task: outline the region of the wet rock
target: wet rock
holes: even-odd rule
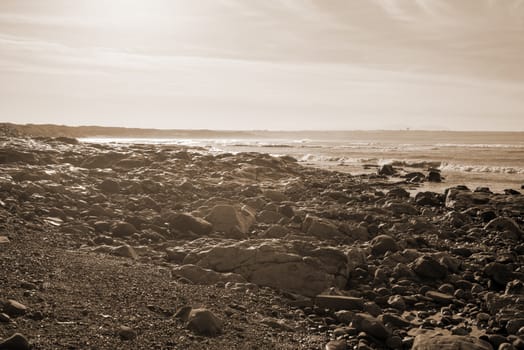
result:
[[[186,278],[196,284],[206,285],[211,284],[215,284],[221,282],[225,283],[229,282],[238,283],[247,283],[246,279],[242,276],[238,274],[234,273],[220,273],[209,269],[205,269],[199,266],[189,264],[177,267],[173,269],[173,274]]]
[[[199,235],[206,235],[212,232],[213,227],[211,223],[201,218],[192,215],[188,213],[177,213],[169,216],[168,220],[171,228],[179,231],[184,232],[190,231]]]
[[[440,172],[438,171],[431,171],[428,173],[427,180],[430,182],[442,182],[442,178]]]
[[[430,332],[416,336],[411,350],[453,350],[457,349],[466,350],[494,350],[488,342],[487,342],[471,336],[445,335],[435,332]]]
[[[412,269],[419,277],[433,279],[441,279],[447,276],[447,268],[429,255],[424,255],[415,260],[412,265]]]
[[[391,164],[383,164],[378,170],[378,174],[381,175],[391,176],[396,174],[396,170],[394,168]]]
[[[2,341],[0,341],[0,349],[3,350],[29,350],[31,347],[28,340],[27,341],[26,337],[19,333],[16,333],[11,336],[7,338]]]
[[[395,239],[392,237],[388,235],[379,235],[374,238],[371,242],[371,247],[373,254],[378,255],[382,255],[386,253],[387,252],[394,252],[398,251],[398,246]]]
[[[231,205],[217,205],[211,209],[210,213],[205,219],[212,224],[214,230],[232,234],[236,237],[246,237],[251,227],[256,221],[254,213],[246,206],[238,207]]]
[[[210,311],[206,309],[201,308],[199,309],[192,309],[189,314],[187,323],[186,328],[198,334],[206,336],[216,336],[222,333],[222,329],[223,323],[215,314]]]
[[[353,326],[358,330],[363,332],[378,339],[384,340],[389,337],[390,333],[385,327],[382,322],[372,316],[368,314],[363,313],[359,313],[354,315],[355,316],[352,322]]]

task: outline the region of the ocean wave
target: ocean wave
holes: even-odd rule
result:
[[[433,145],[436,147],[440,147],[442,148],[447,147],[468,148],[524,148],[524,143],[516,144],[482,144],[478,143],[474,144],[458,143],[438,143]]]
[[[470,172],[481,173],[488,173],[511,174],[524,174],[524,168],[517,167],[501,166],[479,165],[466,165],[462,164],[442,163],[439,169],[443,171],[452,171],[465,172],[472,173]]]

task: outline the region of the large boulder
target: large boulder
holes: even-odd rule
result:
[[[213,229],[212,224],[205,220],[188,213],[176,213],[171,215],[168,219],[170,227],[178,231],[185,232],[190,231],[199,235],[205,235],[210,233]]]
[[[241,275],[247,280],[258,285],[267,286],[308,296],[314,296],[333,286],[341,288],[345,286],[349,274],[348,263],[348,258],[345,253],[332,248],[301,247],[297,249],[292,243],[277,239],[269,241],[246,241],[230,244],[216,244],[210,247],[197,248],[184,258],[184,264],[193,264],[220,272],[233,272]]]
[[[487,342],[471,336],[447,335],[443,335],[437,332],[430,332],[426,334],[421,334],[416,336],[411,350],[454,350],[458,349],[463,350],[493,350],[491,345]]]
[[[212,224],[214,230],[217,231],[225,232],[233,236],[240,238],[245,238],[249,232],[250,228],[256,221],[255,215],[249,207],[245,206],[240,207],[238,206],[224,204],[220,204],[213,207],[206,219],[206,220]]]

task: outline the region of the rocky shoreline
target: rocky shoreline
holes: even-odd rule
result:
[[[524,196],[515,190],[496,195],[486,188],[451,187],[443,193],[421,192],[413,196],[406,191],[409,181],[393,182],[387,173],[357,176],[301,166],[294,158],[252,153],[210,155],[206,150],[167,145],[113,145],[85,144],[71,138],[30,138],[11,131],[0,138],[0,340],[0,349],[190,349],[472,349],[524,349],[523,223],[524,219]]]

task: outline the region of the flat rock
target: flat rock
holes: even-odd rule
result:
[[[430,332],[430,333],[418,335],[415,338],[412,348],[412,350],[458,350],[456,349],[465,350],[493,350],[492,346],[487,342],[471,336],[447,335],[443,335],[437,332]]]
[[[425,296],[440,304],[448,304],[452,303],[455,299],[454,296],[445,293],[434,291],[429,291],[425,293]]]
[[[347,296],[327,295],[317,295],[315,298],[315,303],[318,307],[327,308],[334,310],[363,310],[364,306],[364,300],[361,298]]]
[[[221,273],[208,269],[203,268],[199,266],[190,264],[186,265],[180,266],[173,269],[173,274],[186,278],[196,284],[207,285],[215,284],[221,282],[245,283],[247,282],[245,278],[239,274],[233,273]]]
[[[15,317],[23,315],[27,312],[28,308],[26,306],[19,302],[14,300],[9,299],[4,305],[4,312],[8,315],[12,317]]]

